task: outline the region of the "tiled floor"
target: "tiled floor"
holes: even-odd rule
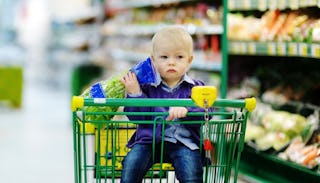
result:
[[[21,109],[11,109],[2,104],[0,108],[0,182],[11,183],[17,183],[21,182],[30,183],[69,183],[73,182],[73,151],[72,132],[70,106],[70,95],[68,91],[59,89],[49,88],[45,85],[36,85],[26,82],[24,87],[23,106]]]

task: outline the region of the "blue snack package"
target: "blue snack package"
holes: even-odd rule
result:
[[[92,86],[90,90],[90,94],[92,98],[106,98],[106,97],[103,90],[100,82],[96,83]]]
[[[150,57],[147,58],[147,59],[138,63],[132,68],[129,70],[134,73],[135,73],[140,84],[146,84],[155,83],[156,81],[156,75],[155,70],[152,64]]]

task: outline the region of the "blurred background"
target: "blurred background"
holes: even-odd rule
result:
[[[189,74],[202,80],[208,85],[215,85],[219,90],[219,98],[236,99],[255,96],[258,100],[258,107],[248,121],[245,146],[240,165],[240,181],[249,182],[293,182],[297,181],[320,182],[320,151],[319,108],[320,74],[319,70],[320,46],[320,0],[138,0],[0,0],[0,182],[13,183],[21,182],[34,183],[46,182],[51,183],[69,183],[74,181],[72,125],[70,105],[71,97],[80,94],[96,81],[104,80],[115,74],[123,72],[149,55],[152,34],[166,25],[177,24],[182,26],[193,36],[195,55]],[[294,155],[289,147],[298,137],[303,139],[299,149],[294,149]]]
[[[198,67],[205,68],[204,61],[210,64],[211,69],[197,70],[193,72],[203,75],[205,79],[218,82],[217,75],[208,71],[221,69],[218,37],[211,38],[217,44],[212,53],[199,51],[200,47],[206,50],[212,49],[208,45],[206,34],[211,32],[221,34],[222,30],[221,21],[221,2],[216,3],[184,1],[139,1],[67,0],[0,0],[0,7],[0,148],[0,182],[13,183],[19,182],[38,183],[42,182],[63,183],[69,183],[74,181],[72,126],[70,106],[71,96],[80,94],[95,81],[101,80],[130,68],[133,64],[147,58],[152,34],[167,23],[176,23],[180,24],[184,21],[190,21],[189,30],[194,32],[195,27],[193,23],[200,24],[204,23],[210,30],[203,30],[197,35],[199,39],[197,51],[199,57],[203,58]],[[146,26],[129,28],[124,26],[126,21],[142,23]],[[213,22],[203,13],[210,7],[214,16]],[[187,19],[194,16],[198,16],[199,20]],[[213,23],[220,24],[216,26],[209,26]],[[156,11],[151,12],[150,6]],[[200,12],[195,12],[196,7]],[[148,14],[152,14],[151,19]]]

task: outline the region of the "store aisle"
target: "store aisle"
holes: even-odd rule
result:
[[[10,109],[6,106],[2,105],[0,107],[0,160],[1,164],[0,169],[0,182],[13,183],[25,182],[26,183],[68,183],[73,182],[73,152],[72,131],[70,107],[70,91],[67,90],[51,88],[46,85],[37,85],[33,83],[25,83],[24,87],[23,106],[21,109]]]

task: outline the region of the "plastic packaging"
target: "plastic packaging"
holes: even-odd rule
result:
[[[156,81],[156,73],[151,60],[149,56],[147,59],[138,63],[133,67],[129,70],[134,73],[135,73],[140,84],[146,84],[155,83]]]

